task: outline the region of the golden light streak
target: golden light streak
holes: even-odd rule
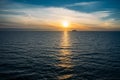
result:
[[[57,66],[61,68],[64,68],[64,70],[68,70],[69,71],[70,70],[71,71],[74,65],[73,65],[71,57],[72,57],[72,54],[70,50],[69,49],[71,45],[70,42],[69,32],[65,31],[63,33],[63,37],[62,37],[60,45],[61,49],[59,55],[58,53],[58,57],[59,63],[57,63]],[[63,75],[61,73],[58,77],[58,80],[63,80],[71,78],[73,75],[74,74],[67,74],[67,73]]]

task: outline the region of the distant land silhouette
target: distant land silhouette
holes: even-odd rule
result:
[[[78,30],[73,29],[75,30],[72,30],[72,32],[76,32]]]

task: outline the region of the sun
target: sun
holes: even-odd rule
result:
[[[63,21],[62,24],[64,28],[70,27],[69,26],[69,22],[67,21]]]

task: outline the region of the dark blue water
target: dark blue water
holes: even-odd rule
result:
[[[120,32],[52,32],[22,31],[1,31],[0,34],[0,80],[120,80]]]

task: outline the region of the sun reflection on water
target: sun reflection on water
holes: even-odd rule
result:
[[[70,39],[69,35],[67,31],[64,31],[63,36],[61,40],[60,46],[61,48],[59,56],[58,54],[59,64],[58,62],[57,66],[63,69],[63,73],[65,69],[66,72],[66,69],[68,73],[63,74],[65,73],[62,74],[64,75],[59,75],[58,78],[58,80],[64,80],[72,77],[74,75],[69,73],[71,70],[72,72],[72,68],[73,66],[71,56],[72,58],[72,52],[71,54],[70,48],[71,44],[70,43]]]

